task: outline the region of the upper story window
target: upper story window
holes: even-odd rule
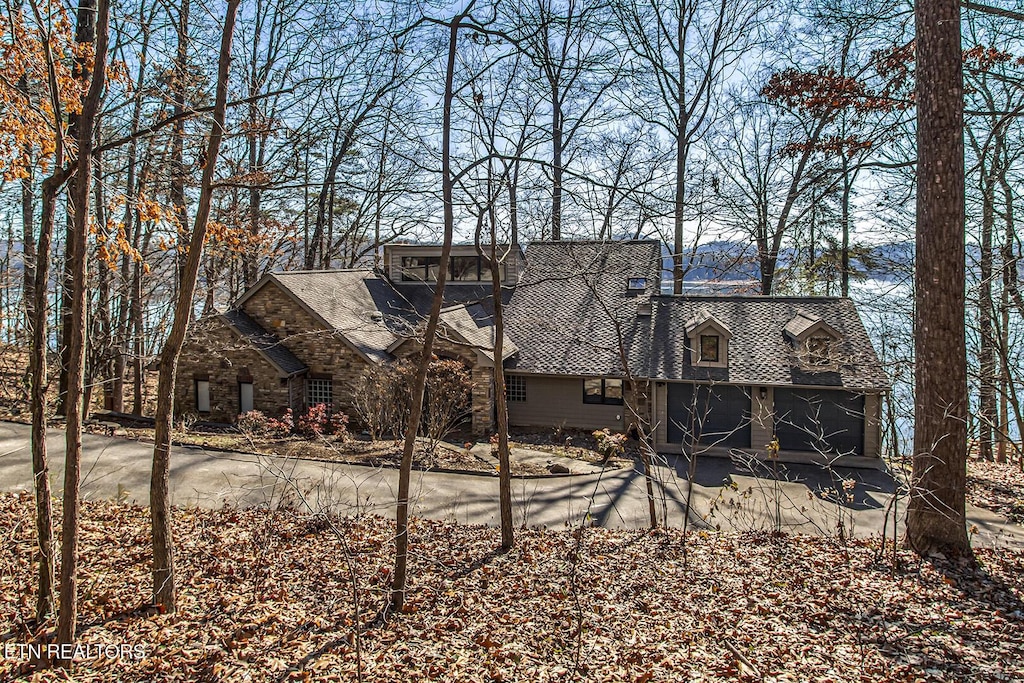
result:
[[[808,364],[817,366],[826,365],[832,361],[834,340],[830,335],[812,335],[806,341],[807,360]]]
[[[434,256],[407,256],[402,258],[401,280],[405,281],[428,282],[437,280],[437,276],[440,265],[440,257]]]
[[[808,372],[836,371],[840,362],[838,353],[841,336],[838,331],[818,316],[804,311],[800,311],[784,326],[784,334],[791,341],[796,363]]]
[[[491,278],[489,265],[480,255],[469,255],[467,256],[454,256],[450,258],[447,274],[449,281],[454,283],[463,282],[477,282],[482,281],[489,282]],[[403,256],[401,262],[401,281],[408,282],[436,282],[441,264],[440,256]],[[507,277],[507,264],[502,261],[499,265],[500,278],[504,281]]]
[[[647,277],[632,277],[627,279],[627,291],[642,291],[646,289],[647,285]]]
[[[712,334],[700,334],[700,361],[716,363],[720,362],[720,336]]]
[[[728,328],[705,308],[685,322],[688,349],[692,363],[696,366],[728,368],[729,344],[732,334]]]
[[[584,379],[584,390],[583,403],[598,404],[623,405],[623,382],[621,379],[609,378]]]

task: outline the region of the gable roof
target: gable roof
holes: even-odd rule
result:
[[[646,366],[645,332],[651,317],[637,314],[660,286],[661,256],[660,242],[653,240],[613,242],[595,241],[533,242],[526,251],[527,266],[506,310],[506,330],[519,349],[519,355],[508,363],[509,369],[536,373],[590,376],[623,373],[619,350],[618,327],[630,366],[639,375]],[[628,278],[646,277],[646,289],[628,290]]]
[[[883,391],[888,388],[888,380],[879,363],[873,347],[852,301],[847,298],[736,296],[662,296],[655,296],[650,341],[651,347],[648,374],[653,379],[712,381],[754,385],[836,386],[854,390]],[[803,332],[822,322],[838,334],[837,354],[840,360],[838,370],[814,372],[801,366],[796,360],[788,326],[799,315],[811,322],[801,325]],[[694,367],[686,342],[688,322],[700,311],[706,311],[731,329],[727,368]]]
[[[253,346],[273,365],[285,376],[295,375],[308,369],[306,365],[287,349],[276,336],[267,331],[248,315],[240,310],[232,309],[218,316],[245,340]]]
[[[337,333],[368,359],[379,362],[388,358],[388,348],[398,338],[389,326],[389,317],[402,318],[408,306],[389,284],[378,277],[369,269],[279,272],[266,275],[234,304],[238,307],[269,282],[275,283],[309,313],[328,329]]]

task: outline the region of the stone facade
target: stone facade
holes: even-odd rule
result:
[[[179,363],[175,386],[175,415],[182,416],[192,414],[203,420],[219,422],[234,422],[240,411],[240,382],[252,382],[254,408],[276,417],[289,407],[296,410],[301,400],[302,378],[283,378],[274,366],[258,351],[241,338],[221,318],[209,318],[198,322],[183,348]],[[197,411],[196,382],[200,380],[209,381],[210,412]]]
[[[254,408],[276,418],[289,406],[297,416],[307,408],[307,383],[311,380],[330,379],[332,383],[332,401],[334,408],[353,415],[352,397],[370,363],[339,334],[329,329],[290,294],[271,279],[244,300],[241,309],[265,330],[271,333],[309,368],[299,376],[284,378],[278,369],[219,318],[208,318],[199,322],[184,347],[177,376],[176,414],[197,413],[202,420],[233,423],[239,414],[240,399],[238,383],[242,381],[253,382]],[[481,363],[479,355],[472,347],[441,338],[434,343],[436,356],[460,359],[470,370],[472,385],[472,426],[475,433],[484,434],[492,431],[493,368]],[[210,381],[210,411],[201,414],[197,412],[196,380]],[[418,340],[410,339],[395,350],[396,359],[406,358],[419,352],[422,347]]]
[[[286,347],[309,367],[307,379],[331,379],[334,409],[351,413],[352,405],[351,397],[358,381],[368,367],[368,362],[339,335],[326,327],[287,292],[271,280],[245,301],[242,307],[244,311],[264,328],[278,337]],[[305,380],[299,380],[299,405],[304,408],[306,395]]]

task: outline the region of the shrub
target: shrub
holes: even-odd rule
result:
[[[236,428],[244,434],[249,435],[260,435],[265,434],[270,431],[270,419],[261,411],[257,410],[253,410],[239,415],[236,420]]]
[[[308,408],[305,414],[300,417],[297,423],[296,428],[300,435],[307,437],[318,437],[328,433],[330,426],[330,407],[326,404],[316,404]]]
[[[294,427],[294,422],[292,410],[288,407],[284,412],[281,418],[267,418],[267,433],[277,436],[286,436],[291,433]]]
[[[624,455],[627,438],[625,434],[613,432],[606,428],[592,433],[597,442],[597,450],[606,460],[614,457],[618,457]]]
[[[330,419],[330,430],[332,434],[344,440],[348,435],[348,430],[349,416],[345,413],[340,411],[333,414]]]

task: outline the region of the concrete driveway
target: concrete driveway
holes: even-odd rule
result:
[[[828,470],[812,465],[779,466],[778,477],[768,468],[753,473],[727,459],[701,458],[692,487],[690,528],[749,530],[769,530],[778,527],[791,532],[835,534],[838,526],[859,536],[879,535],[884,527],[891,538],[894,483],[887,473],[874,470]],[[204,507],[297,504],[303,499],[315,508],[343,514],[372,513],[393,517],[397,488],[397,470],[177,447],[173,450],[170,486],[173,504]],[[634,468],[587,475],[513,480],[513,502],[517,525],[560,527],[585,522],[608,527],[644,528],[648,521],[648,505],[644,476]],[[82,492],[89,499],[122,499],[147,504],[152,452],[152,444],[85,433],[83,437]],[[413,515],[473,524],[497,525],[498,477],[487,475],[413,472]],[[30,426],[0,421],[0,491],[31,490]],[[669,456],[654,467],[656,509],[662,525],[682,527],[689,488],[686,458]],[[1024,546],[1024,527],[1010,524],[988,511],[972,508],[968,516],[978,529],[975,544]],[[48,438],[53,489],[59,495],[63,483],[64,432],[51,429]],[[838,497],[834,490],[851,478],[855,485]],[[905,498],[898,499],[896,514],[902,517]]]

